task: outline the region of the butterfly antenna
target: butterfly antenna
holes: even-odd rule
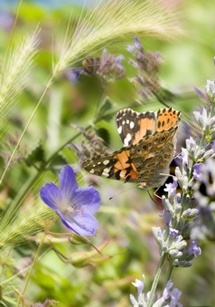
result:
[[[166,176],[170,177],[174,179],[175,178],[176,179],[178,178],[174,175],[170,174],[160,173],[160,175]],[[156,190],[157,191],[159,188]]]
[[[129,188],[125,187],[127,188],[122,190],[116,194],[112,195],[114,196],[109,197],[108,201],[109,200],[111,200],[116,197],[117,197],[123,193],[125,193],[126,190],[126,192],[133,189],[134,189],[135,186],[130,186]]]

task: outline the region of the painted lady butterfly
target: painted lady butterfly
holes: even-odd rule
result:
[[[116,121],[119,134],[124,144],[123,148],[112,153],[93,157],[92,159],[85,160],[82,165],[84,169],[93,174],[127,182],[141,183],[142,188],[148,189],[161,186],[167,179],[169,172],[169,165],[173,159],[175,147],[175,136],[180,118],[180,112],[170,108],[159,109],[157,112],[153,112],[149,111],[141,113],[136,112],[129,108],[118,111]]]

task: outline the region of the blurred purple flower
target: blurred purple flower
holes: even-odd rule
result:
[[[132,55],[134,58],[129,61],[132,66],[136,68],[137,72],[136,76],[130,79],[130,81],[135,87],[139,97],[140,101],[153,95],[158,95],[156,94],[160,89],[160,84],[159,80],[158,75],[159,68],[162,60],[161,55],[157,52],[149,52],[144,49],[138,37],[135,35],[133,44],[128,46],[127,49]]]
[[[132,44],[131,44],[127,46],[127,51],[130,51],[128,52],[133,53],[135,49],[135,46]]]
[[[203,168],[203,163],[196,163],[195,165],[194,163],[193,170],[193,175],[194,179],[199,180],[201,176],[200,177],[202,166]]]
[[[123,61],[124,57],[123,55],[113,56],[112,54],[108,53],[107,49],[104,49],[101,56],[99,66],[97,70],[97,74],[102,77],[107,81],[113,81],[120,78],[124,77],[125,73],[124,68],[122,64],[122,59]]]
[[[132,285],[136,287],[138,292],[138,295],[142,294],[144,287],[144,275],[142,275],[142,280],[140,280],[136,279],[135,282],[132,282]]]
[[[93,57],[85,58],[82,63],[82,70],[83,74],[96,76],[108,82],[112,82],[116,80],[124,77],[125,73],[125,72],[124,68],[122,64],[122,60],[124,59],[124,56],[122,55],[115,56],[111,54],[106,50],[108,49],[104,49],[100,57]]]
[[[143,53],[143,48],[139,39],[136,35],[134,38],[134,42],[133,44],[129,44],[127,47],[127,51],[129,51],[131,53],[136,54],[137,49],[138,50],[142,52],[140,53]]]
[[[183,167],[187,167],[188,165],[189,158],[189,154],[187,150],[188,149],[182,148],[181,151],[181,158]]]
[[[138,294],[137,300],[132,294],[130,294],[130,298],[131,304],[133,307],[140,306],[145,306],[146,300],[145,294],[143,292],[144,288],[145,278],[143,274],[142,276],[142,280],[140,280],[136,279],[135,282],[132,282],[133,286],[136,287]]]
[[[142,46],[138,36],[135,36],[134,39],[135,43],[134,41],[134,46],[139,50],[142,52],[144,51],[143,47]]]
[[[172,216],[170,212],[170,211],[165,208],[164,207],[163,214],[162,213],[165,225],[169,225],[169,224],[171,220]]]
[[[79,188],[76,179],[75,172],[71,167],[67,165],[61,171],[59,177],[59,189],[54,183],[48,183],[43,186],[40,191],[40,196],[44,203],[54,210],[58,215],[62,221],[65,226],[77,234],[81,236],[90,236],[94,235],[97,229],[98,225],[97,221],[93,215],[98,209],[100,205],[101,200],[98,192],[95,188],[90,186],[84,187]]]
[[[8,31],[12,28],[14,20],[14,17],[10,14],[6,12],[2,11],[0,13],[0,28],[5,30],[9,30]]]
[[[211,205],[213,209],[214,205],[215,197],[215,160],[211,158],[208,158],[203,164],[202,162],[200,167],[199,165],[199,170],[197,165],[196,163],[195,170],[195,174],[197,181],[194,186],[194,197],[198,203],[199,205],[204,207],[210,205]]]
[[[201,255],[201,248],[197,246],[197,242],[195,240],[191,240],[190,243],[190,245],[188,249],[189,254],[193,254],[196,258],[198,255]]]
[[[202,100],[207,101],[208,101],[208,99],[205,93],[206,92],[204,92],[198,88],[196,87],[194,87],[194,89],[197,94]]]
[[[208,95],[209,99],[213,99],[215,96],[215,82],[210,80],[207,80],[206,87],[206,91]]]
[[[173,177],[173,182],[165,185],[164,191],[167,192],[168,192],[168,198],[173,197],[177,194],[176,193],[178,185],[176,177]]]
[[[181,307],[182,305],[182,304],[178,302],[178,301],[180,297],[182,292],[176,288],[170,289],[173,287],[173,283],[170,279],[167,283],[162,296],[165,301],[170,300],[170,302],[168,306],[173,307]]]
[[[82,69],[84,68],[75,68],[73,69],[67,70],[65,73],[66,76],[71,83],[75,84],[79,81],[80,77],[84,70]]]
[[[178,237],[179,233],[179,230],[173,228],[169,228],[169,235],[171,239],[173,239],[177,237]]]

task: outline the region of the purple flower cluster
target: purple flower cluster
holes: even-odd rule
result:
[[[69,70],[66,73],[67,78],[73,83],[75,83],[79,80],[81,75],[83,74],[88,75],[94,75],[98,77],[103,81],[108,82],[112,82],[116,80],[124,77],[125,73],[124,68],[122,64],[122,60],[125,58],[121,55],[115,56],[109,53],[108,53],[107,49],[104,49],[100,57],[91,57],[84,59],[82,63],[82,67]]]
[[[136,91],[139,96],[140,101],[153,95],[157,96],[157,92],[159,91],[160,87],[158,75],[157,75],[162,59],[161,55],[157,52],[149,52],[145,51],[138,37],[135,37],[133,45],[128,45],[128,51],[133,54],[134,59],[130,59],[130,63],[133,67],[137,69],[137,76],[131,79],[130,80],[135,87]]]
[[[197,241],[202,240],[206,237],[214,240],[215,232],[215,221],[214,217],[215,205],[215,148],[214,144],[215,132],[215,113],[214,106],[215,88],[214,83],[208,81],[206,88],[210,104],[206,107],[200,110],[194,112],[194,117],[199,129],[201,137],[200,139],[191,137],[186,140],[186,147],[182,149],[179,158],[179,165],[175,171],[175,176],[172,183],[166,185],[165,191],[167,192],[167,196],[162,197],[164,208],[163,216],[165,225],[164,231],[159,227],[154,228],[153,232],[160,249],[161,254],[167,254],[173,266],[182,266],[186,267],[191,265],[191,260],[195,257],[201,254],[201,250],[197,245]]]
[[[196,163],[194,166],[194,175],[195,181],[194,186],[194,194],[193,194],[197,207],[199,211],[198,217],[192,225],[191,230],[191,234],[192,238],[202,240],[206,238],[210,240],[215,240],[215,219],[214,215],[215,211],[215,158],[210,158],[206,159],[205,163]]]
[[[164,306],[177,307],[182,307],[182,305],[178,300],[180,299],[181,293],[177,288],[173,288],[173,281],[169,280],[166,285],[164,289],[160,298],[157,298],[156,295],[153,297],[152,307],[160,307]],[[130,300],[133,307],[143,306],[147,306],[148,301],[149,303],[150,292],[144,294],[143,289],[144,291],[144,285],[145,279],[143,274],[142,276],[142,280],[140,280],[136,279],[132,284],[136,287],[138,295],[136,299],[133,295],[130,295]]]
[[[109,82],[115,81],[117,79],[124,77],[125,73],[124,68],[122,64],[122,60],[125,58],[121,55],[117,56],[116,57],[109,53],[108,52],[106,49],[104,49],[100,58],[99,64],[97,69],[96,70],[97,75],[101,77],[105,80]]]
[[[182,149],[172,182],[166,185],[165,191],[168,195],[162,197],[164,208],[163,213],[164,225],[164,229],[157,227],[153,227],[153,233],[160,249],[160,253],[162,262],[167,258],[170,266],[183,267],[189,267],[193,258],[201,255],[201,249],[198,245],[198,241],[204,240],[206,237],[213,240],[215,239],[215,220],[214,216],[215,208],[215,83],[208,80],[206,88],[207,95],[200,95],[210,103],[203,109],[194,112],[194,117],[198,127],[200,138],[189,137],[186,141],[186,146]],[[155,293],[157,284],[155,279],[151,289],[148,293],[144,294],[144,276],[142,281],[138,280],[132,284],[137,288],[138,294],[137,300],[133,295],[130,295],[130,299],[133,306],[151,306],[155,307],[170,306],[182,306],[178,301],[181,295],[180,291],[173,287],[173,283],[170,279],[158,300]],[[136,47],[142,51],[138,45]]]

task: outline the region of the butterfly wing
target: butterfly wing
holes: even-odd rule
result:
[[[135,166],[138,174],[136,181],[142,183],[144,188],[148,188],[157,187],[161,186],[165,181],[168,176],[169,172],[169,166],[172,160],[174,155],[175,143],[175,136],[178,126],[170,128],[168,131],[156,132],[154,134],[144,138],[136,145],[131,148],[130,153],[130,159]],[[134,180],[126,180],[131,182]]]
[[[168,130],[172,128],[177,126],[180,119],[180,111],[176,111],[175,109],[171,108],[162,108],[164,109],[159,109],[157,112],[157,126],[156,131],[159,131],[157,132]]]
[[[136,112],[129,108],[121,110],[117,113],[116,119],[117,127],[117,129],[119,134],[124,145],[124,146],[133,145],[137,144],[143,137],[154,133],[156,128],[156,120],[155,113],[150,111],[141,113]]]
[[[93,174],[127,182],[136,182],[141,183],[142,187],[147,189],[160,186],[164,183],[169,172],[169,164],[173,158],[175,146],[175,135],[178,128],[178,123],[180,119],[180,112],[170,108],[159,109],[156,113],[150,112],[138,113],[130,109],[123,109],[117,113],[117,123],[118,131],[125,147],[112,153],[99,156],[95,156],[91,159],[85,160],[82,165],[84,169]]]
[[[133,179],[134,182],[137,179],[138,175],[135,165],[132,162],[130,158],[130,151],[131,147],[127,146],[108,155],[103,155],[86,160],[83,162],[82,166],[84,169],[92,174],[105,177],[114,179],[119,180],[127,181],[127,179]]]

